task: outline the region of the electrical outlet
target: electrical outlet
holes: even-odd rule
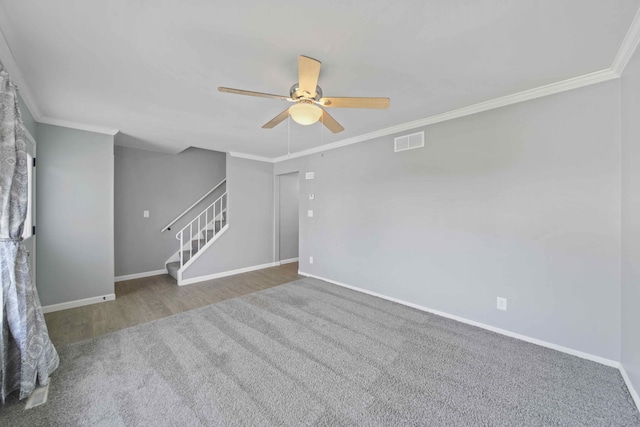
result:
[[[308,198],[310,199],[308,200],[313,200],[315,199],[315,195],[313,194],[309,194]]]
[[[305,175],[305,179],[308,180],[312,180],[316,177],[315,176],[314,172],[306,172]]]
[[[309,264],[313,264],[314,262],[314,260],[312,256],[310,256],[309,259]]]
[[[497,297],[497,309],[505,311],[507,310],[507,299],[502,297]]]
[[[308,210],[308,217],[313,217],[314,215],[313,210]]]

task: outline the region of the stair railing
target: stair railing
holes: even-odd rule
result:
[[[226,177],[210,190],[202,196],[190,206],[175,218],[161,230],[161,233],[170,230],[172,225],[174,224],[190,211],[208,196],[226,182]]]
[[[189,257],[188,261],[193,259],[194,249],[194,241],[197,241],[197,252],[215,237],[222,229],[226,224],[228,220],[227,215],[227,192],[225,192],[219,198],[206,208],[196,217],[176,234],[176,239],[180,241],[180,248],[179,252],[180,268],[184,267],[184,246],[188,242],[189,252]],[[211,223],[212,225],[211,229],[208,228]],[[212,231],[211,237],[209,231]]]

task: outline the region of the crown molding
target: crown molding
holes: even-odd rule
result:
[[[18,91],[36,122],[66,127],[114,136],[120,130],[78,123],[50,117],[44,116],[38,107],[22,73],[21,73],[14,55],[1,28],[7,28],[6,23],[6,14],[0,12],[0,60],[9,73],[12,79],[18,87]]]
[[[114,136],[120,131],[116,129],[84,124],[50,117],[43,116],[35,120],[40,123],[58,126],[80,130],[109,135]]]
[[[640,8],[636,13],[622,43],[610,68],[513,94],[443,113],[364,134],[294,153],[272,158],[237,152],[228,152],[233,157],[271,163],[276,163],[358,143],[376,138],[414,129],[526,101],[610,80],[619,78],[640,43]],[[43,116],[40,111],[20,71],[10,47],[1,28],[5,26],[5,14],[0,14],[0,58],[18,86],[21,95],[25,103],[37,122],[72,128],[115,136],[120,130],[84,124]]]
[[[611,67],[611,69],[618,77],[622,75],[624,69],[635,52],[640,41],[640,8],[635,15],[631,25],[619,49]]]
[[[411,130],[418,128],[503,107],[590,85],[618,78],[619,76],[610,69],[607,69],[592,73],[509,95],[436,115],[390,127],[305,150],[287,155],[274,158],[272,162],[276,163],[291,159],[346,146],[380,137]]]
[[[0,61],[9,73],[12,79],[18,87],[18,91],[35,120],[36,119],[41,116],[40,110],[35,102],[33,97],[18,66],[12,51],[5,37],[2,27],[5,27],[5,14],[0,12]]]
[[[28,140],[35,146],[37,146],[37,143],[34,137],[33,136],[25,126],[24,128],[25,133],[27,140]]]
[[[462,117],[506,106],[578,88],[619,78],[640,43],[640,8],[636,13],[623,41],[610,68],[528,90],[487,101],[425,118],[338,141],[288,155],[275,157],[272,162],[277,163],[291,159],[346,146],[380,137]]]
[[[262,156],[260,156],[249,154],[238,152],[229,151],[228,154],[232,157],[241,158],[245,159],[258,161],[270,163],[274,163],[275,159]]]

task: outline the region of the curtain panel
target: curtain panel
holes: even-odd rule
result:
[[[25,134],[24,126],[18,106],[16,88],[5,69],[0,64],[0,268],[2,291],[0,298],[0,317],[2,324],[0,331],[0,399],[4,402],[7,395],[19,389],[19,399],[29,396],[37,384],[44,385],[48,383],[50,374],[58,367],[59,361],[58,355],[49,337],[36,288],[30,278],[28,255],[22,243],[22,234],[27,210],[28,196],[28,171]]]

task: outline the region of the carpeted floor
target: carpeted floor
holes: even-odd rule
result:
[[[370,425],[539,425],[588,426],[640,425],[640,416],[618,370],[315,280],[301,280],[60,348],[61,366],[53,376],[46,405],[25,411],[23,402],[10,402],[0,410],[0,425],[14,426],[67,425],[210,425]]]

